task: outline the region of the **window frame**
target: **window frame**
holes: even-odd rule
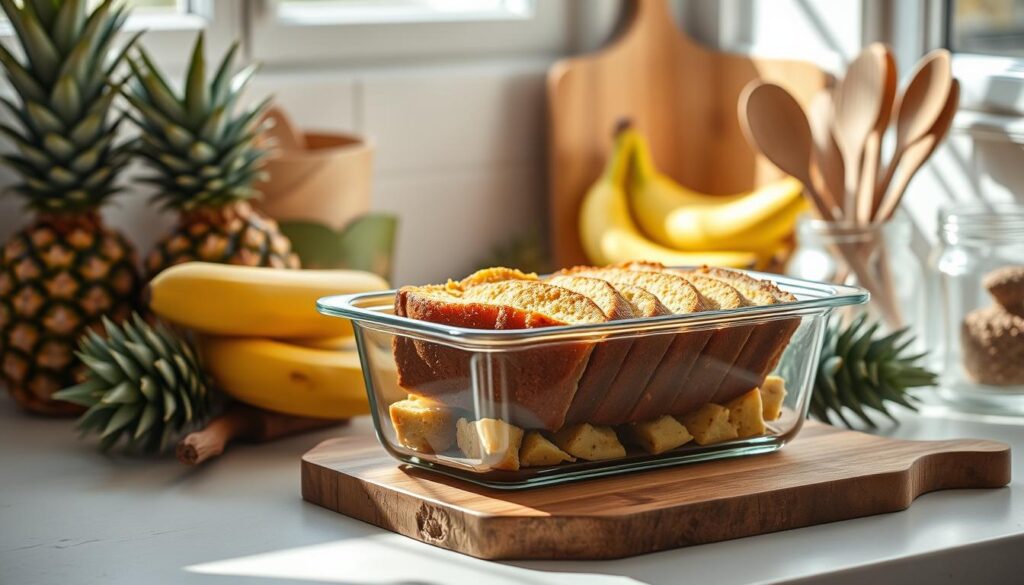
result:
[[[208,55],[215,55],[227,50],[231,43],[242,38],[244,20],[241,4],[245,0],[177,0],[186,11],[173,14],[160,14],[138,10],[131,14],[120,35],[123,39],[145,29],[145,47],[157,62],[171,73],[176,74],[186,69],[191,48],[199,31],[205,31]],[[5,21],[0,24],[0,41],[9,47],[17,46],[12,25]]]
[[[952,52],[952,67],[954,76],[961,82],[961,109],[1011,117],[1024,116],[1024,59],[997,55],[963,52]],[[952,51],[950,23],[952,16],[952,0],[919,0],[915,2],[906,3],[911,9],[904,14],[895,14],[897,26],[894,30],[906,31],[912,27],[899,25],[901,19],[918,18],[924,25],[915,46],[905,47],[897,46],[899,56],[912,62],[928,51],[938,48],[946,48]]]
[[[278,19],[276,0],[253,0],[245,4],[249,54],[252,59],[269,66],[375,65],[393,63],[407,64],[435,60],[465,60],[482,56],[527,58],[563,54],[572,44],[569,26],[577,3],[573,0],[562,2],[524,0],[524,10],[453,14],[399,18],[358,18],[336,19],[322,24],[296,23]]]

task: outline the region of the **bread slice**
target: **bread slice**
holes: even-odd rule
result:
[[[594,391],[585,391],[591,387],[582,383],[566,417],[566,425],[576,424],[591,421],[595,412],[608,395],[617,395],[638,386],[642,388],[653,372],[650,363],[657,363],[667,350],[672,340],[671,335],[609,341],[608,345],[616,344],[628,348],[628,353],[624,355],[617,371],[609,372],[605,386],[595,385]],[[628,301],[635,317],[642,318],[668,315],[672,313],[654,295],[642,288],[624,283],[609,284]],[[554,276],[550,281],[566,278],[583,278],[589,280],[596,280],[588,277]],[[586,378],[596,360],[592,357],[591,364],[584,375]]]
[[[587,422],[611,426],[655,418],[634,416],[638,412],[654,412],[663,415],[680,387],[680,381],[685,379],[711,335],[712,331],[696,331],[679,334],[652,335],[638,340],[636,345],[641,347],[626,358],[625,364],[632,366],[629,371],[620,371],[607,396]],[[708,302],[690,282],[680,276],[662,272],[633,270],[623,267],[596,268],[592,267],[574,267],[561,273],[598,277],[614,284],[638,286],[656,296],[663,305],[676,314],[699,312],[709,308]],[[657,348],[668,345],[663,353]]]
[[[666,413],[677,415],[697,409],[711,401],[722,382],[731,372],[740,353],[754,328],[752,325],[730,325],[715,330],[685,380],[680,380],[673,395],[659,396],[648,402],[641,402],[631,417],[637,420],[647,420]],[[751,305],[751,301],[725,281],[695,272],[674,271],[656,262],[631,262],[621,266],[634,270],[664,272],[682,275],[703,295],[711,310],[729,310]]]
[[[632,338],[602,341],[596,344],[566,417],[566,424],[588,420],[599,400],[607,395],[610,387],[634,343]],[[616,288],[606,281],[589,277],[562,275],[546,279],[546,283],[567,288],[591,298],[602,310],[610,321],[635,318],[633,307]]]
[[[720,383],[711,400],[717,403],[725,403],[761,385],[766,377],[776,366],[785,348],[801,321],[797,317],[756,324],[734,362],[734,366]],[[798,300],[794,296],[780,289],[773,282],[756,279],[742,272],[728,269],[705,266],[685,274],[690,275],[699,275],[713,278],[727,283],[738,290],[756,305],[771,305]]]
[[[532,311],[517,310],[511,307],[467,302],[456,296],[444,285],[427,285],[415,287],[403,287],[396,293],[394,313],[399,316],[473,329],[521,329],[559,325],[564,323]],[[463,395],[470,386],[469,375],[469,353],[439,344],[422,341],[396,334],[392,342],[399,386],[414,393],[437,400],[450,406],[460,408],[470,406],[470,402]]]
[[[474,359],[474,354],[439,343],[395,337],[395,350],[401,387],[451,406],[474,411],[478,407],[484,409],[481,416],[499,416],[520,427],[555,430],[561,427],[593,348],[593,343],[570,343],[512,352],[485,354],[486,360]],[[474,329],[519,329],[558,325],[606,322],[607,318],[598,306],[588,298],[567,289],[529,280],[506,280],[463,286],[459,283],[401,288],[396,298],[396,313],[410,318]],[[473,394],[473,382],[488,385],[486,395],[495,397],[493,404],[481,404]],[[507,405],[510,411],[489,413],[487,409],[498,410]],[[415,357],[408,355],[411,344]]]

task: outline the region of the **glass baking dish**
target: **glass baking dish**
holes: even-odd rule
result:
[[[395,290],[320,298],[317,304],[320,313],[352,320],[376,432],[385,449],[402,462],[494,488],[515,489],[692,462],[770,452],[780,448],[798,433],[806,415],[826,322],[834,308],[865,303],[870,296],[864,289],[747,271],[754,278],[770,280],[797,298],[795,302],[592,324],[509,330],[467,329],[394,315]]]

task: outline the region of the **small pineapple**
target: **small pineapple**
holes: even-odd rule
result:
[[[874,428],[876,424],[866,409],[873,410],[896,422],[886,403],[898,404],[913,410],[918,399],[907,391],[911,388],[933,386],[938,377],[918,363],[926,354],[910,354],[908,350],[915,341],[906,328],[878,337],[879,323],[868,323],[866,313],[862,313],[848,324],[844,325],[837,321],[828,325],[819,359],[810,406],[809,414],[824,422],[833,423],[832,414],[847,427],[853,426],[844,413],[846,409],[854,414],[868,427]]]
[[[215,398],[195,351],[187,341],[177,336],[162,324],[151,326],[136,314],[120,327],[104,319],[105,339],[92,330],[80,339],[80,355],[88,370],[86,381],[55,393],[55,398],[89,408],[78,422],[83,434],[92,432],[99,435],[101,450],[107,450],[119,442],[129,451],[156,453],[165,451],[176,437],[207,420]]]
[[[136,301],[140,282],[133,248],[121,234],[104,227],[97,210],[118,190],[114,182],[131,157],[124,145],[113,144],[121,120],[109,117],[118,90],[107,82],[135,38],[115,53],[111,44],[128,16],[126,8],[107,0],[87,14],[86,0],[24,0],[20,3],[0,1],[26,57],[20,61],[0,44],[0,61],[18,100],[0,99],[10,123],[0,123],[0,132],[16,148],[1,160],[19,174],[22,182],[12,188],[35,214],[34,219],[0,248],[0,376],[19,406],[40,414],[65,415],[81,411],[77,406],[51,399],[55,391],[74,382],[81,367],[73,352],[78,338],[88,330],[98,328],[104,314],[116,321],[128,316]]]
[[[137,58],[128,58],[134,77],[125,95],[135,109],[132,119],[141,131],[138,153],[155,173],[142,180],[159,188],[157,200],[180,213],[179,225],[175,231],[158,243],[145,260],[150,278],[171,265],[189,261],[197,261],[286,268],[299,268],[299,260],[286,236],[280,232],[276,223],[253,208],[247,201],[257,194],[251,185],[260,176],[266,152],[255,144],[263,129],[262,115],[269,104],[269,99],[237,116],[232,113],[240,94],[255,73],[253,65],[231,76],[232,65],[238,46],[233,46],[225,56],[211,80],[207,84],[203,34],[199,34],[194,47],[182,97],[177,97],[145,51],[140,49]]]

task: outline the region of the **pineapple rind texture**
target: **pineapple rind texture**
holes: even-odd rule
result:
[[[49,414],[72,414],[81,410],[67,403],[51,401],[51,396],[56,390],[75,383],[81,369],[75,350],[79,337],[91,330],[100,330],[103,316],[119,323],[135,308],[141,281],[135,266],[136,257],[133,247],[119,232],[102,227],[97,216],[85,214],[59,218],[44,216],[9,239],[0,252],[0,375],[17,402],[27,410]]]
[[[291,242],[279,232],[275,221],[266,217],[245,202],[238,202],[220,209],[202,210],[183,214],[178,228],[158,243],[146,258],[146,270],[150,277],[173,265],[194,261],[280,268],[300,268],[299,257],[291,250]]]

